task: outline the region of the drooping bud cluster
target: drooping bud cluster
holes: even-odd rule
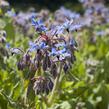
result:
[[[35,94],[45,93],[47,94],[52,90],[53,86],[53,83],[51,79],[49,78],[47,78],[42,76],[38,76],[40,77],[34,78],[35,83],[34,81],[34,85],[33,88],[35,92]]]
[[[29,66],[31,62],[30,58],[31,58],[29,54],[25,54],[22,58],[17,64],[18,70],[22,70],[27,66]]]

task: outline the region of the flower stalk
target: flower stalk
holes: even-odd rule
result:
[[[60,67],[58,69],[58,73],[56,78],[54,82],[54,86],[51,93],[50,99],[48,101],[49,106],[51,106],[54,100],[55,100],[55,96],[56,92],[57,91],[60,84],[59,81],[61,75],[62,69],[62,63],[60,63]]]

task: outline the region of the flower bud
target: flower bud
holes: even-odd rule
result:
[[[55,63],[53,63],[51,67],[51,69],[50,73],[52,74],[53,78],[56,78],[57,74],[57,67]]]
[[[66,73],[68,71],[69,67],[67,63],[65,63],[63,67],[64,72]]]
[[[53,83],[50,78],[46,78],[42,76],[38,76],[40,77],[35,78],[34,87],[33,85],[33,90],[34,90],[36,95],[44,93],[48,94],[52,89],[53,87]]]
[[[31,60],[31,56],[29,54],[25,54],[23,58],[24,61],[26,65],[30,65],[31,61],[30,58]]]
[[[23,70],[25,68],[25,64],[21,59],[17,64],[18,70]]]

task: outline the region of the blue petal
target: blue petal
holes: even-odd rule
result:
[[[40,19],[41,20],[37,20],[37,24],[39,25],[43,25],[43,21]]]
[[[47,31],[47,28],[43,25],[39,28],[41,28],[41,31]]]
[[[65,47],[67,45],[64,43],[58,43],[60,44],[55,44],[56,47]]]
[[[58,51],[59,54],[62,54],[66,52],[66,48],[63,49]]]
[[[68,57],[71,57],[71,54],[67,52],[66,52],[62,54],[61,53],[59,60],[62,60]]]
[[[36,24],[36,20],[34,16],[32,16],[31,21],[32,25],[35,26]]]
[[[61,34],[65,31],[64,30],[63,26],[58,26],[56,29],[56,34]]]
[[[54,48],[52,48],[52,53],[56,53],[56,49]]]
[[[31,41],[29,43],[30,48],[29,49],[30,53],[31,52],[35,51],[40,48],[36,45],[37,44]]]
[[[41,42],[39,46],[41,49],[45,48],[46,47],[46,43],[45,42]]]
[[[71,54],[67,52],[63,54],[65,55],[63,56],[67,57],[71,57]]]
[[[37,45],[32,47],[28,50],[31,52],[35,51],[39,49],[39,47]]]
[[[57,53],[56,48],[53,47],[50,53],[49,52],[49,56],[54,55],[58,54]]]
[[[83,26],[80,24],[76,24],[78,25],[73,25],[70,27],[70,31],[74,31],[81,28]]]
[[[64,28],[68,28],[69,26],[69,21],[66,21],[63,25]]]

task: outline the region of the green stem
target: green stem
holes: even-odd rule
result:
[[[51,106],[54,100],[56,91],[58,89],[59,83],[59,79],[61,74],[62,66],[60,62],[60,67],[58,69],[58,73],[56,78],[54,82],[54,86],[51,93],[50,99],[48,101],[48,106]]]
[[[49,107],[51,105],[48,104],[48,100],[46,96],[41,95],[42,99],[46,105],[47,106]],[[46,109],[46,108],[45,107],[45,109]]]

